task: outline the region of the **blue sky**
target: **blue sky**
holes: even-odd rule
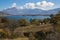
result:
[[[45,10],[54,9],[54,8],[60,8],[60,0],[0,0],[0,10],[6,9],[5,8],[9,8],[9,7],[18,7],[18,8],[23,9],[23,8],[32,8],[33,9],[33,8],[40,8],[40,9],[45,9]],[[52,6],[52,7],[49,7],[49,6]],[[42,4],[40,5],[41,2]],[[44,1],[44,3],[42,3]],[[48,3],[49,5],[47,5]],[[38,6],[36,7],[36,5]],[[31,5],[31,4],[33,4]],[[45,3],[45,4],[44,4]],[[26,6],[26,7],[25,7]],[[44,7],[45,6],[45,7]]]

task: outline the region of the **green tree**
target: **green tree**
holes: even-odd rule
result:
[[[60,11],[58,11],[58,12],[55,16],[50,19],[50,22],[54,24],[55,25],[51,25],[53,26],[55,31],[60,32]]]
[[[50,23],[54,25],[58,23],[57,22],[55,18],[55,15],[51,14],[50,17]]]
[[[30,23],[35,25],[39,25],[40,21],[39,23],[39,20],[35,19],[30,19]]]
[[[50,23],[56,24],[60,24],[60,11],[58,11],[58,13],[52,17],[51,18]]]
[[[50,18],[53,18],[55,16],[52,14],[51,13]]]
[[[44,20],[43,18],[43,23],[45,23],[45,24],[50,22],[50,19],[49,18],[45,18]]]

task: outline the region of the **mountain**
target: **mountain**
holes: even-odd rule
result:
[[[48,13],[48,15],[52,14],[56,14],[60,9],[60,8],[53,9],[51,10],[47,10],[35,9],[18,9],[14,7],[13,8],[9,8],[5,10],[4,10],[1,12],[7,13],[11,15],[47,15]]]
[[[60,8],[55,8],[57,9],[49,10],[47,11],[52,14],[57,14],[60,9]]]
[[[6,15],[10,15],[6,13],[0,11],[0,16]]]
[[[18,13],[18,8],[17,10],[14,6],[14,8],[9,8],[5,10],[4,10],[1,12],[7,13],[11,15],[14,15]]]

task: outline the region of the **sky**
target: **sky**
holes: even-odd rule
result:
[[[18,9],[37,9],[48,10],[58,8],[60,8],[60,0],[0,0],[0,10],[2,10],[15,7]]]

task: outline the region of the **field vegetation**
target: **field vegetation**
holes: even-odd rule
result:
[[[10,39],[12,39],[22,37],[26,37],[30,39],[28,40],[60,40],[60,11],[55,15],[51,14],[50,17],[51,18],[46,18],[42,20],[34,19],[30,19],[30,21],[27,21],[23,18],[22,18],[17,21],[13,19],[10,19],[6,17],[0,17],[0,39],[7,39],[5,38]]]

